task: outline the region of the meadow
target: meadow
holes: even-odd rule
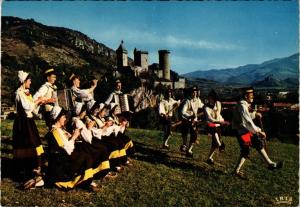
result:
[[[242,180],[232,175],[233,170],[239,156],[239,147],[235,137],[223,137],[226,147],[226,151],[215,155],[216,164],[212,166],[205,163],[210,147],[210,137],[205,134],[199,134],[199,143],[194,148],[194,158],[187,158],[178,150],[181,143],[181,134],[174,132],[170,141],[171,150],[161,150],[162,132],[157,130],[128,129],[127,133],[134,141],[136,148],[136,155],[133,161],[134,167],[127,167],[115,180],[102,182],[102,188],[100,192],[95,193],[80,189],[75,189],[67,192],[51,187],[45,187],[25,191],[18,188],[19,183],[11,179],[12,152],[11,139],[13,121],[6,120],[1,122],[1,206],[59,206],[63,207],[80,206],[232,206],[298,206],[299,198],[299,179],[298,175],[299,163],[299,150],[297,145],[278,142],[268,142],[268,150],[270,157],[276,161],[284,160],[285,164],[282,170],[270,171],[257,152],[252,148],[250,162],[249,159],[243,168],[250,180]],[[48,131],[43,121],[37,121],[38,128],[42,136]]]

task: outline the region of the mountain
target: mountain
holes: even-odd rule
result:
[[[11,102],[10,97],[17,85],[17,71],[22,70],[30,72],[33,78],[32,87],[34,92],[43,82],[42,71],[47,68],[54,67],[58,72],[57,86],[62,86],[70,75],[75,72],[85,79],[92,76],[99,79],[105,74],[112,74],[112,69],[116,67],[116,51],[90,38],[86,35],[80,32],[61,27],[57,27],[47,26],[37,22],[32,19],[23,19],[15,17],[11,17],[3,16],[1,27],[1,42],[2,54],[1,63],[2,67],[1,78],[1,94],[2,102]],[[133,60],[129,58],[128,63],[132,64]]]
[[[299,53],[283,58],[279,58],[267,61],[260,64],[251,64],[235,68],[221,69],[217,70],[215,69],[204,71],[196,71],[182,75],[187,78],[201,78],[208,79],[228,84],[242,84],[247,85],[255,83],[258,81],[262,81],[269,76],[280,81],[274,85],[281,84],[287,79],[292,80],[293,83],[298,83],[299,69]],[[262,82],[260,85],[264,83]]]
[[[279,80],[273,77],[273,76],[269,76],[267,77],[263,80],[257,81],[253,83],[253,86],[258,87],[279,87],[285,84],[284,81]]]

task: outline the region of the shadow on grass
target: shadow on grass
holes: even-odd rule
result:
[[[16,182],[23,182],[29,179],[30,178],[32,178],[33,174],[32,170],[34,165],[34,161],[31,159],[25,159],[19,160],[7,157],[5,157],[2,153],[1,160],[1,179],[8,178]]]
[[[154,164],[162,164],[168,167],[173,168],[177,168],[181,169],[185,171],[192,171],[196,176],[203,177],[207,179],[208,175],[210,177],[215,177],[216,173],[218,175],[224,175],[228,174],[221,170],[212,168],[205,163],[201,162],[199,162],[195,163],[193,159],[180,156],[172,156],[168,155],[169,151],[165,151],[161,149],[157,149],[153,148],[153,146],[148,145],[138,142],[134,142],[137,154],[135,155],[137,160],[148,162]],[[178,152],[175,153],[178,154]]]

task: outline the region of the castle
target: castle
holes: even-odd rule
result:
[[[117,59],[117,68],[119,71],[125,68],[129,68],[133,70],[136,77],[141,77],[141,75],[147,73],[155,78],[154,86],[160,84],[168,86],[174,89],[185,88],[185,78],[179,77],[178,74],[171,70],[169,57],[170,51],[168,50],[158,50],[159,59],[159,63],[154,63],[149,66],[149,59],[147,51],[142,51],[135,48],[133,52],[134,58],[134,62],[132,67],[128,63],[128,52],[124,46],[124,42],[122,40],[121,43],[116,51]]]

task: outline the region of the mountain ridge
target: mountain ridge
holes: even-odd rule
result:
[[[203,78],[216,81],[223,83],[227,83],[234,84],[232,83],[243,84],[252,84],[260,80],[263,81],[267,77],[271,76],[278,79],[282,81],[283,80],[289,78],[293,79],[297,79],[299,74],[298,68],[299,64],[299,52],[290,56],[281,58],[277,58],[270,60],[265,61],[260,64],[249,64],[241,66],[234,68],[218,69],[214,69],[203,71],[196,71],[188,73],[181,75],[187,78]]]
[[[104,75],[108,74],[112,76],[113,71],[116,67],[116,51],[78,31],[63,27],[49,26],[37,22],[33,19],[23,19],[18,17],[6,16],[2,16],[1,33],[2,56],[1,61],[2,69],[1,76],[1,92],[2,102],[12,103],[10,96],[13,94],[18,82],[17,77],[17,71],[22,70],[30,72],[34,80],[31,87],[34,92],[43,82],[42,71],[53,66],[57,71],[58,75],[57,86],[62,88],[69,76],[73,73],[80,75],[83,80],[88,80],[92,76],[100,80]],[[128,58],[129,66],[133,63],[132,59]]]

